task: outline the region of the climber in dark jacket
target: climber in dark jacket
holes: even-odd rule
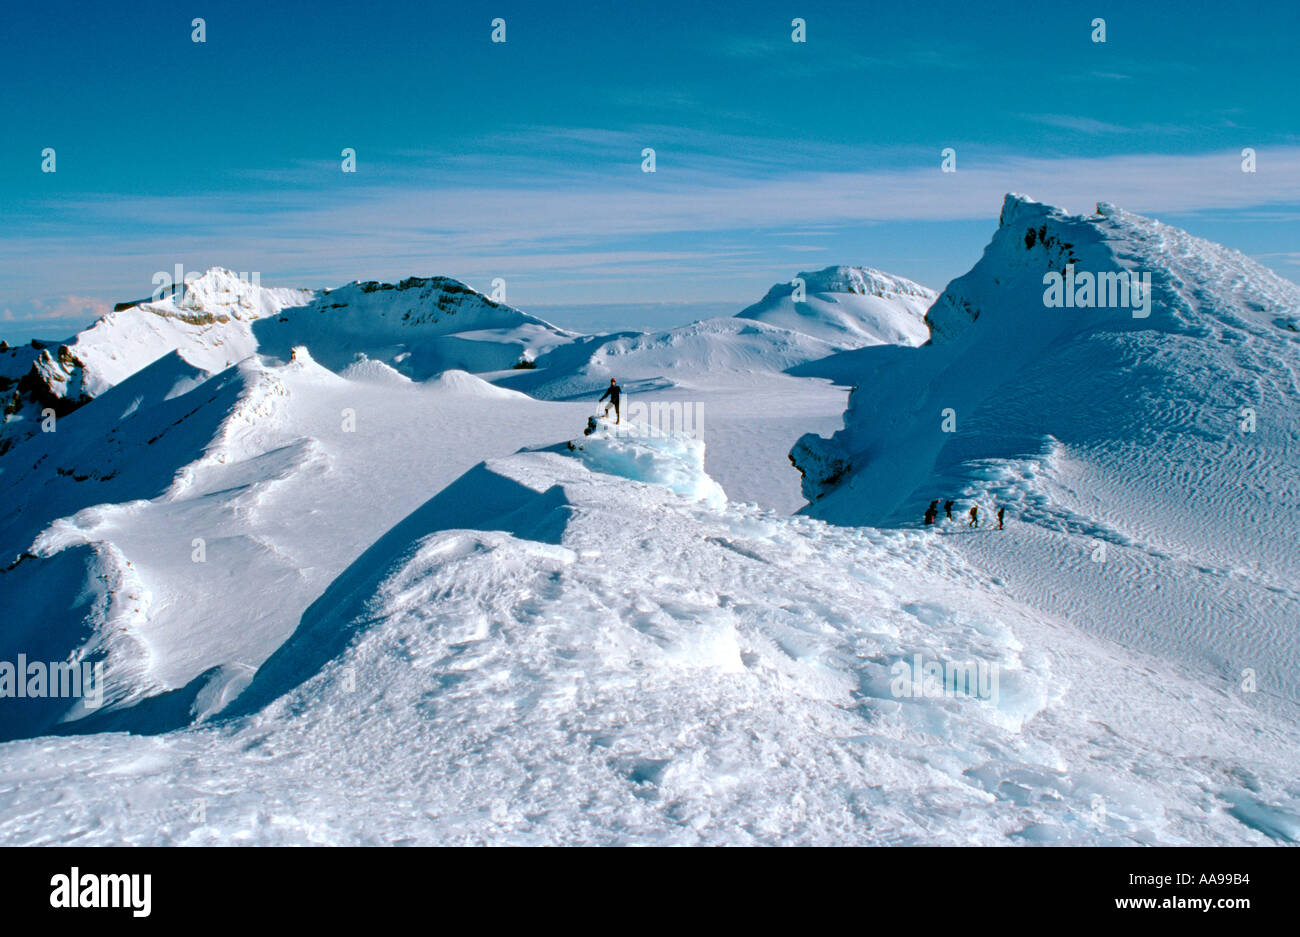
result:
[[[602,396],[599,398],[598,403],[608,398],[615,411],[616,417],[616,423],[621,422],[620,407],[620,403],[621,389],[614,378],[611,378],[610,385]],[[605,411],[606,416],[610,407],[606,406]]]

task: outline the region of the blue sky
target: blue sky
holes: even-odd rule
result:
[[[116,301],[148,295],[154,271],[219,265],[259,273],[264,285],[331,286],[353,279],[449,274],[484,290],[495,276],[506,278],[509,302],[579,327],[643,326],[740,308],[795,273],[842,262],[875,266],[939,288],[977,261],[1008,189],[1081,212],[1103,198],[1242,250],[1286,276],[1300,279],[1300,102],[1294,46],[1300,35],[1300,3],[1239,5],[1188,2],[1053,4],[756,2],[731,5],[692,3],[217,3],[5,4],[0,182],[0,336],[12,341],[67,333]],[[1258,172],[1240,172],[1242,147],[1258,150]],[[958,172],[939,172],[942,148],[956,148]],[[656,149],[657,173],[641,173],[641,148]],[[489,42],[493,17],[506,19],[506,43]],[[792,18],[807,21],[807,43],[790,42]],[[358,172],[340,171],[342,148],[356,149]],[[57,150],[57,173],[40,172],[43,148]],[[191,42],[192,17],[206,18],[206,43]],[[1093,18],[1106,18],[1107,43],[1091,41]]]

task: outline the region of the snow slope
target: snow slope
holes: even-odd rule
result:
[[[969,563],[949,541],[918,532],[846,528],[672,491],[691,474],[707,490],[696,447],[658,439],[655,458],[636,458],[637,442],[609,437],[607,427],[586,442],[619,460],[554,446],[495,459],[475,467],[388,531],[336,578],[227,716],[213,724],[152,737],[112,734],[12,742],[0,749],[0,839],[7,843],[290,843],[411,844],[457,843],[760,844],[837,843],[1267,843],[1300,837],[1295,729],[1247,707],[1223,686],[1188,679],[1160,662],[1114,648],[1021,604]],[[998,664],[997,693],[899,697],[890,685],[918,659]]]
[[[340,571],[393,523],[488,453],[505,453],[529,442],[549,442],[579,427],[586,411],[573,405],[536,402],[462,372],[447,372],[431,382],[398,384],[346,379],[320,366],[301,348],[287,364],[252,357],[209,378],[173,354],[151,365],[61,420],[57,433],[39,435],[8,454],[0,483],[0,542],[13,549],[0,584],[8,624],[0,632],[0,660],[13,660],[41,635],[42,659],[103,660],[108,704],[93,714],[58,699],[3,722],[3,735],[11,737],[49,730],[65,717],[93,716],[92,728],[122,709],[132,710],[120,725],[176,725],[191,721],[197,695],[228,701],[293,629],[299,615]],[[85,595],[70,605],[49,601],[48,595]]]
[[[805,436],[793,450],[814,515],[841,523],[918,524],[926,503],[937,497],[1008,509],[1015,531],[1003,537],[952,527],[975,562],[1011,583],[1017,595],[1092,632],[1236,682],[1257,675],[1259,704],[1300,702],[1300,590],[1296,589],[1300,560],[1291,532],[1300,527],[1300,431],[1295,416],[1300,390],[1300,340],[1286,325],[1300,309],[1300,289],[1236,252],[1105,204],[1093,215],[1074,216],[1018,196],[1007,196],[998,229],[976,267],[947,287],[928,314],[934,342],[919,349],[865,349],[810,366],[809,371],[855,382],[845,429],[828,439]],[[1135,317],[1132,308],[1053,308],[1044,304],[1044,275],[1071,265],[1077,274],[1123,271],[1150,275],[1150,316]]]
[[[904,278],[864,267],[834,266],[818,271],[797,274],[804,284],[804,299],[796,301],[794,281],[775,285],[762,300],[739,313],[738,317],[790,329],[824,340],[842,350],[880,344],[921,345],[930,338],[924,316],[937,295],[934,291]]]

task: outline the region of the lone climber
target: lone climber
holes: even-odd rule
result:
[[[616,423],[621,423],[620,404],[621,389],[614,378],[611,378],[610,385],[598,400],[598,403],[608,398],[615,411],[616,417]],[[608,415],[609,405],[604,408],[604,415]]]

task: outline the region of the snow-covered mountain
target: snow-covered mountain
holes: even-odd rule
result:
[[[164,298],[122,305],[67,342],[48,347],[28,346],[0,351],[0,390],[9,391],[0,443],[4,448],[38,430],[41,411],[48,407],[63,416],[172,351],[200,370],[215,374],[258,352],[287,360],[292,347],[305,346],[332,370],[340,371],[357,360],[377,360],[418,381],[448,369],[488,371],[511,367],[572,339],[575,335],[489,298],[453,279],[412,277],[395,284],[366,281],[318,291],[264,287],[223,268],[212,268]]]
[[[7,843],[1262,843],[1300,840],[1296,549],[1280,533],[1296,522],[1297,288],[1232,252],[1114,208],[1079,217],[1011,196],[985,257],[932,304],[920,329],[882,345],[884,313],[846,325],[847,296],[884,298],[886,280],[840,274],[804,329],[740,315],[649,334],[575,336],[441,278],[277,297],[164,339],[141,338],[131,368],[102,341],[86,400],[0,457],[0,841]],[[1044,306],[1044,275],[1068,269],[1072,284],[1082,273],[1150,273],[1150,316],[1129,309]],[[703,426],[693,439],[601,419],[589,436],[581,430],[611,375],[638,401],[702,406]],[[101,699],[3,694],[21,658],[102,665]],[[941,496],[1010,506],[1006,531],[917,524],[924,503]],[[784,454],[809,429],[794,454],[813,504],[793,517],[783,487],[798,481]]]
[[[914,346],[922,344],[930,338],[924,317],[937,295],[934,291],[904,278],[865,267],[833,266],[819,271],[799,273],[795,280],[774,285],[762,300],[738,313],[739,317],[798,331],[835,345],[839,350],[882,344]],[[801,281],[802,299],[798,298],[796,281]]]
[[[318,361],[336,372],[359,358],[382,361],[413,380],[423,380],[447,369],[486,372],[508,369],[526,359],[530,361],[575,338],[576,334],[492,299],[455,280],[444,277],[410,277],[394,285],[372,281],[352,283],[338,289],[322,291],[311,305],[283,311],[278,317],[261,320],[254,328],[260,352],[285,358],[292,347],[307,346]]]
[[[1103,203],[1092,215],[1072,215],[1019,196],[1007,196],[997,230],[978,264],[947,287],[926,316],[935,338],[922,348],[865,349],[825,363],[825,372],[856,384],[843,430],[826,439],[808,435],[791,455],[803,473],[808,513],[840,523],[917,524],[930,500],[954,498],[962,512],[972,503],[1005,505],[1019,533],[1013,538],[964,537],[974,559],[1028,600],[1106,637],[1183,660],[1237,681],[1247,669],[1260,677],[1260,700],[1300,701],[1299,558],[1291,531],[1300,529],[1300,338],[1291,325],[1300,313],[1300,289],[1236,252]],[[1115,283],[1107,274],[1150,280],[1148,298],[1122,306],[1089,305],[1085,283]],[[1054,274],[1073,277],[1075,306],[1051,306]]]
[[[712,318],[665,330],[586,336],[537,357],[535,371],[500,376],[498,382],[549,399],[568,399],[597,392],[613,377],[632,387],[693,386],[780,374],[845,350],[883,344],[911,346],[925,343],[930,335],[923,316],[938,294],[909,280],[869,268],[840,266],[800,275],[805,298],[795,302],[792,282],[775,284],[763,299],[732,317]]]
[[[163,298],[122,305],[64,343],[38,343],[0,351],[0,380],[9,396],[0,433],[0,451],[39,429],[40,413],[48,407],[61,417],[170,352],[179,352],[183,359],[203,371],[217,372],[253,354],[258,345],[251,326],[257,320],[312,301],[312,291],[261,287],[226,269],[214,268]]]

